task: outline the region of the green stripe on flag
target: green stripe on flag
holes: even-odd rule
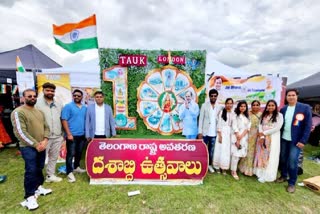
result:
[[[25,72],[25,71],[24,67],[21,66],[20,68],[20,66],[17,68],[18,72]]]
[[[73,43],[64,43],[57,39],[58,38],[53,38],[55,39],[55,43],[68,51],[72,53],[83,50],[88,49],[98,48],[98,44],[96,36],[95,38],[81,39]]]

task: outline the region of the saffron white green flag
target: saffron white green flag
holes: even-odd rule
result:
[[[22,97],[22,94],[24,90],[29,89],[35,89],[34,78],[33,72],[26,72],[26,71],[18,55],[16,58],[16,66],[17,70],[16,74],[17,82],[18,87],[20,96]]]
[[[96,17],[97,16],[93,15],[86,19],[85,19],[78,23],[67,23],[60,26],[53,25],[53,31],[55,43],[68,51],[72,53],[83,50],[88,49],[98,48],[97,34],[96,27]]]
[[[25,72],[25,68],[23,66],[19,57],[18,55],[16,58],[16,68],[18,72]]]

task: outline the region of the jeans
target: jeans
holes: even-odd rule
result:
[[[75,169],[80,166],[80,162],[85,141],[85,136],[73,136],[73,140],[66,140],[67,150],[66,160],[66,164],[67,176],[71,171],[72,173],[74,168]],[[74,157],[74,162],[72,165],[72,163]]]
[[[205,144],[206,144],[208,148],[209,158],[209,165],[212,165],[213,159],[214,150],[215,146],[216,137],[207,136],[203,136],[203,140]]]
[[[29,146],[25,146],[27,147],[20,147],[21,155],[25,162],[25,166],[24,183],[25,194],[24,198],[27,198],[34,195],[39,186],[43,184],[44,180],[44,177],[42,171],[44,167],[45,163],[46,153],[45,151],[39,152],[34,148]]]
[[[295,185],[295,184],[297,180],[298,166],[298,162],[299,156],[301,149],[296,146],[292,141],[288,141],[284,139],[281,139],[281,146],[280,159],[280,163],[281,177],[286,178],[289,176],[288,184],[291,185]]]

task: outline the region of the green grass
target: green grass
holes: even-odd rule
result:
[[[54,191],[51,195],[42,196],[37,200],[40,206],[34,213],[124,213],[236,213],[320,213],[320,194],[315,193],[304,187],[297,186],[297,190],[294,194],[290,194],[285,191],[285,184],[267,183],[262,184],[257,181],[255,177],[250,177],[240,176],[240,181],[235,181],[230,175],[226,176],[215,174],[208,174],[205,179],[203,185],[193,186],[158,186],[136,185],[89,185],[88,175],[84,174],[76,174],[77,179],[76,183],[68,183],[63,174],[64,181],[57,183],[44,184],[45,187],[50,188]],[[17,148],[8,148],[0,152],[0,174],[6,174],[8,177],[6,182],[0,184],[0,213],[29,213],[26,209],[21,207],[19,203],[23,200],[24,191],[23,186],[24,163],[22,157],[16,155]],[[304,174],[298,178],[298,183],[307,178],[312,177],[320,174],[320,165],[309,160],[305,159],[304,164]],[[307,157],[312,151],[320,150],[320,147],[307,146],[305,150],[305,157]],[[135,190],[140,190],[141,194],[136,196],[128,197],[127,192]],[[153,136],[145,136],[148,138]]]

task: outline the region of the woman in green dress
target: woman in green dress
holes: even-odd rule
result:
[[[239,168],[241,172],[242,173],[248,176],[252,176],[253,174],[253,166],[255,153],[256,143],[258,136],[258,129],[261,117],[260,107],[260,103],[258,100],[254,100],[251,104],[251,109],[249,113],[250,123],[251,121],[251,127],[249,132],[249,136],[248,147],[247,156],[241,159],[240,161]]]

